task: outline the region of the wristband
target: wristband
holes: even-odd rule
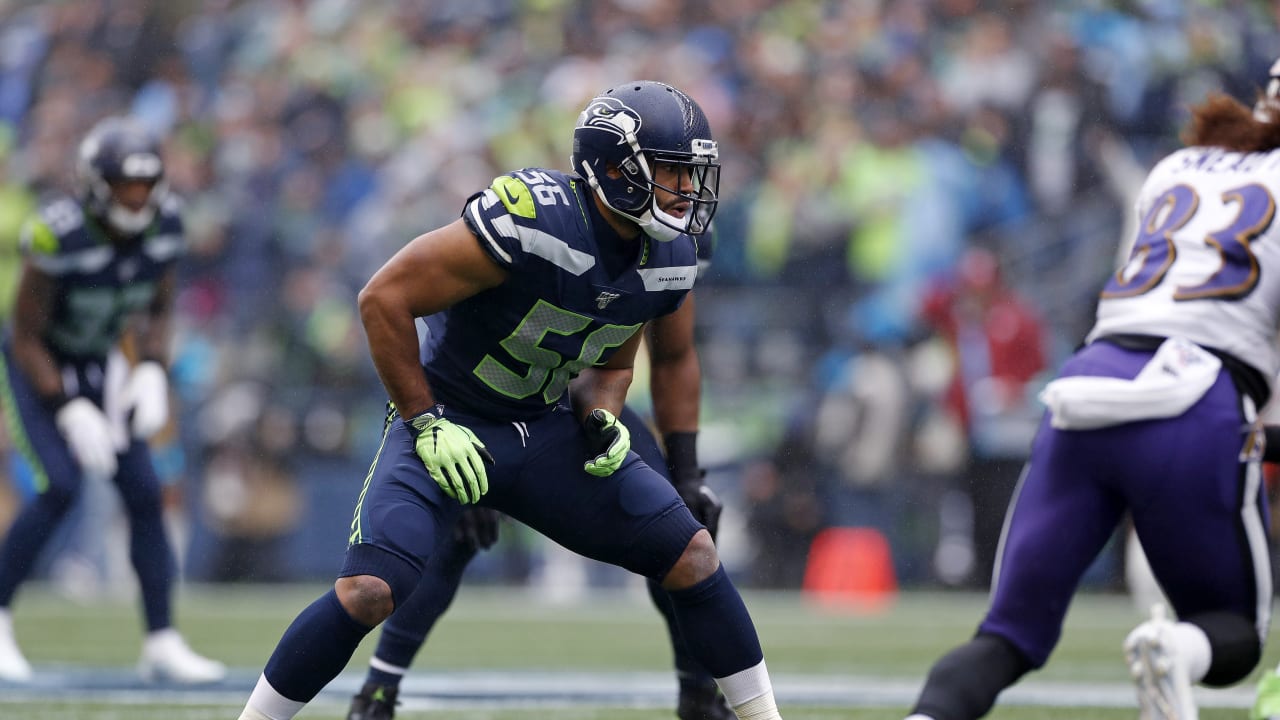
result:
[[[431,422],[437,420],[442,419],[444,415],[444,408],[437,404],[428,409],[417,414],[409,418],[402,418],[402,422],[406,425],[412,436],[417,437],[425,426]]]
[[[41,396],[40,400],[45,407],[51,411],[56,411],[72,400],[65,392],[61,390],[52,395]]]
[[[697,431],[679,431],[665,434],[663,438],[666,454],[667,465],[672,477],[672,481],[677,484],[700,477],[696,448]]]

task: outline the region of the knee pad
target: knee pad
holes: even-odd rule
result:
[[[1212,687],[1222,687],[1235,684],[1249,675],[1261,659],[1262,645],[1254,623],[1243,615],[1226,612],[1211,612],[1188,617],[1184,621],[1199,627],[1209,639],[1211,651],[1211,665],[1201,684]]]
[[[702,527],[683,506],[677,506],[647,527],[636,540],[621,564],[624,568],[651,579],[661,582],[677,564],[695,535]]]
[[[380,578],[388,584],[391,590],[395,606],[399,607],[416,589],[422,573],[422,568],[413,564],[397,555],[373,545],[361,543],[348,547],[342,569],[337,577],[350,577],[360,575],[369,575]]]

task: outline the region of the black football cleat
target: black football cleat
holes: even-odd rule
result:
[[[708,686],[681,685],[676,713],[679,720],[736,720],[736,715],[719,692],[718,688],[715,684]]]
[[[347,716],[347,720],[393,720],[397,701],[398,688],[389,687],[366,682],[360,692],[353,697]]]

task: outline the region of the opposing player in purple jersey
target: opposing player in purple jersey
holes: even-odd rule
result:
[[[0,354],[0,402],[16,449],[22,453],[35,478],[35,493],[9,528],[0,551],[0,679],[20,682],[30,679],[32,670],[15,643],[9,607],[46,544],[80,494],[87,475],[106,477],[119,489],[130,524],[130,557],[139,582],[148,633],[138,669],[145,678],[207,683],[224,677],[224,665],[195,654],[172,626],[171,607],[174,561],[162,521],[161,489],[146,440],[163,427],[168,416],[167,357],[176,260],[186,247],[177,199],[166,192],[159,140],[129,118],[111,117],[97,123],[80,144],[76,173],[77,195],[53,197],[23,229],[24,262],[13,317]],[[130,368],[118,347],[132,320],[142,360]]]
[[[711,535],[693,516],[671,483],[629,451],[629,432],[616,418],[623,406],[643,325],[657,317],[693,310],[683,303],[696,274],[696,244],[715,213],[719,180],[718,149],[704,113],[687,95],[661,82],[637,81],[612,87],[590,101],[574,128],[573,173],[531,168],[504,175],[468,200],[459,220],[412,240],[374,275],[360,294],[360,310],[374,363],[392,400],[381,447],[370,470],[352,522],[345,562],[333,589],[302,612],[281,638],[241,716],[243,720],[289,720],[343,669],[362,638],[406,599],[466,503],[500,510],[575,552],[662,582],[691,654],[709,671],[739,718],[780,718],[756,632],[742,599],[721,566]],[[419,348],[414,318],[434,315],[429,347]]]
[[[1122,642],[1125,659],[1138,688],[1138,702],[1143,720],[1189,720],[1197,717],[1192,685],[1225,686],[1243,681],[1259,661],[1270,618],[1272,595],[1265,502],[1260,467],[1264,441],[1257,410],[1269,400],[1277,370],[1277,321],[1280,308],[1280,225],[1274,222],[1280,187],[1280,105],[1273,87],[1253,109],[1219,94],[1193,109],[1183,148],[1160,161],[1146,178],[1137,201],[1138,223],[1129,257],[1101,291],[1095,327],[1042,395],[1048,408],[1005,523],[989,609],[974,638],[936,661],[912,711],[912,719],[966,720],[987,714],[1001,691],[1046,662],[1061,633],[1064,617],[1081,577],[1128,511],[1154,574],[1173,609],[1160,606]]]

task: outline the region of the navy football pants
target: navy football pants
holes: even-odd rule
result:
[[[428,563],[415,590],[382,625],[375,657],[398,667],[408,667],[434,625],[454,599],[466,567],[478,551],[470,544],[460,539],[456,533],[449,533]],[[632,448],[646,464],[666,475],[666,461],[655,437],[643,420],[633,409],[626,405],[619,419],[630,431]],[[678,632],[672,632],[676,664],[684,679],[706,685],[713,682],[711,676],[687,653]],[[661,588],[650,588],[651,592],[670,629],[674,621],[669,599]]]
[[[14,361],[6,344],[0,357],[4,416],[14,447],[25,456],[34,476],[36,496],[27,502],[9,529],[0,552],[0,607],[8,607],[21,584],[27,579],[46,544],[81,493],[84,477],[55,423],[54,411],[44,406]],[[161,486],[153,466],[147,443],[132,438],[124,452],[118,455],[118,469],[112,480],[119,491],[130,522],[130,558],[139,580],[148,630],[157,630],[171,626],[170,593],[175,565],[162,521]],[[73,376],[80,393],[102,408],[106,367],[100,359],[66,364],[64,375]]]
[[[589,451],[580,423],[567,407],[560,406],[531,422],[492,422],[449,410],[449,420],[472,429],[497,461],[488,470],[490,489],[480,502],[524,523],[563,546],[586,557],[619,566],[654,580],[664,577],[702,526],[693,518],[666,477],[631,452],[621,468],[608,478],[595,477],[582,470]],[[353,519],[349,547],[341,576],[370,574],[388,581],[398,606],[414,590],[427,560],[450,543],[460,505],[437,487],[413,449],[413,440],[401,421],[388,422],[382,445],[371,468]]]

